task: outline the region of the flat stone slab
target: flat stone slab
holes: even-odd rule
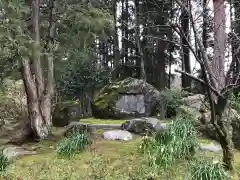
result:
[[[222,149],[220,145],[212,144],[214,143],[208,144],[200,143],[200,148],[203,150],[209,151],[216,152],[222,151]]]
[[[105,131],[103,134],[104,139],[109,140],[119,140],[128,141],[133,139],[133,137],[131,133],[127,131],[123,130],[112,130],[108,131]]]
[[[38,153],[35,151],[30,151],[18,146],[14,146],[12,147],[8,147],[3,150],[3,155],[10,161],[16,158],[28,155],[34,155]]]
[[[109,129],[107,128],[112,129],[120,129],[121,128],[121,124],[91,124],[88,126],[98,129]]]

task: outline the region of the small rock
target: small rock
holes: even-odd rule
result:
[[[204,150],[215,152],[218,152],[222,150],[221,146],[220,145],[216,145],[212,143],[210,144],[208,144],[200,143],[200,147],[203,151]]]
[[[10,161],[16,158],[27,155],[33,155],[38,153],[35,151],[29,151],[21,147],[15,146],[13,147],[8,147],[3,150],[3,155]]]
[[[92,130],[93,132],[93,127],[92,129],[89,123],[77,122],[71,122],[67,127],[65,133],[64,131],[64,136],[67,136],[75,132],[84,132],[93,133]]]
[[[128,141],[133,139],[133,138],[132,134],[127,131],[121,130],[113,130],[109,131],[106,131],[103,133],[104,139],[111,140],[121,140]]]

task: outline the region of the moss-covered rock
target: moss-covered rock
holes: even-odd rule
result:
[[[236,149],[240,149],[240,116],[237,112],[237,111],[233,109],[230,109],[226,111],[225,112],[223,115],[223,121],[227,126],[228,122],[231,122],[231,127],[229,127],[229,132],[232,137],[233,142]],[[202,134],[202,136],[215,140],[219,141],[219,138],[216,131],[215,130],[214,126],[212,125],[210,121],[211,119],[211,115],[210,111],[206,111],[201,113],[201,118],[200,116],[199,121],[196,125],[197,130]]]
[[[58,127],[63,127],[67,125],[72,121],[76,121],[79,116],[79,113],[80,103],[77,99],[76,101],[65,101],[57,104],[54,109],[53,116],[53,126]]]
[[[134,117],[149,116],[153,114],[156,106],[160,101],[160,92],[155,88],[151,85],[141,80],[133,78],[128,78],[121,81],[111,83],[103,88],[94,98],[93,107],[93,116],[101,118],[118,118]]]

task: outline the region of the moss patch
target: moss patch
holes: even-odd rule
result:
[[[128,78],[122,81],[114,82],[107,86],[106,86],[95,96],[94,101],[94,105],[98,107],[99,108],[103,109],[109,107],[114,106],[118,98],[119,93],[124,91],[131,87],[128,87],[129,83],[134,79],[132,78]]]
[[[150,175],[163,179],[169,179],[184,180],[186,176],[187,171],[186,163],[181,163],[176,167],[166,170],[159,170],[156,176],[156,172],[148,167],[141,164],[143,158],[138,154],[137,149],[142,138],[137,138],[133,141],[126,142],[116,141],[108,141],[100,140],[96,141],[84,152],[78,154],[72,159],[58,159],[55,154],[55,151],[49,149],[45,152],[37,155],[29,156],[19,159],[9,166],[8,171],[9,177],[14,180],[20,177],[23,179],[50,180],[65,180],[67,179],[74,180],[78,179],[89,180],[93,179],[93,176],[102,176],[103,172],[109,175],[110,180],[119,177],[120,180],[124,180],[124,174],[132,173],[143,176]],[[197,155],[201,158],[213,159],[221,161],[221,153],[209,152],[202,152]],[[235,180],[239,177],[240,163],[240,153],[235,151],[236,174],[233,174],[233,179]],[[49,146],[49,142],[44,142],[41,146]]]
[[[202,143],[210,144],[211,143],[215,144],[219,144],[219,143],[213,140],[205,138],[199,138],[199,142]]]
[[[127,120],[120,120],[106,119],[89,118],[85,118],[87,119],[81,119],[80,122],[83,122],[91,124],[121,124],[125,122]]]
[[[120,168],[129,167],[126,165],[134,166],[133,159],[136,160],[136,149],[137,145],[140,141],[140,139],[135,139],[137,140],[129,142],[109,141],[99,140],[94,142],[87,151],[77,154],[74,158],[70,160],[66,159],[58,159],[56,155],[54,150],[49,149],[45,152],[37,155],[24,157],[15,161],[14,164],[10,165],[8,169],[8,173],[11,179],[16,179],[20,177],[23,179],[52,180],[63,180],[67,179],[74,180],[78,179],[82,177],[87,177],[93,167],[91,167],[91,162],[95,155],[102,156],[107,159],[108,159],[111,172],[116,167]],[[49,144],[45,142],[42,146],[46,145],[46,149]]]
[[[117,179],[122,180],[126,180],[126,178],[129,174],[134,175],[132,179],[146,179],[146,177],[150,175],[158,179],[167,179],[186,180],[186,175],[188,172],[187,167],[187,163],[183,162],[170,169],[165,170],[163,169],[155,169],[148,166],[143,163],[144,159],[141,153],[140,155],[137,150],[141,141],[141,137],[137,136],[134,140],[126,142],[120,141],[108,141],[104,140],[100,137],[93,139],[93,143],[83,152],[77,154],[71,159],[58,159],[56,155],[56,144],[60,139],[63,128],[54,128],[53,132],[55,136],[52,139],[35,144],[26,144],[25,147],[30,149],[34,146],[39,153],[40,154],[23,157],[15,161],[9,166],[7,170],[10,180],[15,180],[19,178],[23,179],[44,180],[74,180],[78,179],[85,180],[90,180],[97,179],[95,180],[105,179],[101,177],[106,175],[106,179],[113,180]],[[201,158],[212,160],[212,159],[221,161],[222,157],[221,152],[216,152],[200,151],[197,156]],[[236,172],[232,177],[233,180],[238,180],[240,176],[240,152],[234,151]],[[88,123],[102,121],[102,120],[98,119],[85,119]],[[200,138],[199,141],[203,143],[211,143],[211,140]],[[113,122],[117,120],[103,120],[106,122]],[[123,119],[118,121],[124,121]]]
[[[115,141],[108,141],[102,140],[94,141],[92,145],[85,151],[74,156],[74,159],[58,159],[55,154],[55,150],[49,150],[44,153],[36,155],[24,157],[15,161],[14,163],[9,166],[8,171],[9,177],[14,180],[20,177],[23,179],[50,180],[68,180],[66,179],[74,180],[78,179],[87,180],[92,180],[94,176],[98,176],[97,180],[101,180],[100,176],[107,174],[107,179],[113,180],[113,179],[118,177],[119,180],[125,180],[123,176],[132,173],[139,177],[143,177],[151,175],[157,178],[161,177],[161,179],[168,179],[185,180],[188,172],[186,163],[183,162],[172,168],[167,170],[160,169],[156,172],[153,168],[145,167],[142,163],[143,157],[138,153],[137,148],[140,144],[141,138],[136,138],[135,140],[127,142]],[[210,160],[212,159],[221,161],[221,153],[209,152],[204,152],[204,151],[198,154],[199,158],[206,158]],[[233,174],[233,180],[237,180],[239,176],[240,164],[240,153],[235,151],[235,162],[237,170],[235,174]],[[48,142],[44,142],[41,146],[49,146]]]

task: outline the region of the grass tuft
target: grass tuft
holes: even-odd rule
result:
[[[7,166],[9,165],[9,160],[8,162],[7,156],[6,158],[2,152],[0,152],[0,176],[3,175],[5,175]]]
[[[57,147],[57,156],[60,158],[68,157],[68,158],[73,156],[75,154],[79,152],[84,150],[87,144],[88,145],[90,143],[90,139],[88,134],[86,133],[78,133],[76,132],[65,138],[61,141],[60,142]]]
[[[220,163],[215,163],[208,161],[204,160],[200,160],[192,163],[190,167],[190,180],[225,180],[230,179],[227,173],[224,169],[223,165]]]
[[[179,120],[174,121],[167,131],[157,134],[153,137],[145,137],[142,142],[140,149],[146,156],[148,160],[148,163],[152,166],[170,167],[175,164],[176,161],[182,159],[190,159],[195,155],[197,150],[199,146],[197,139],[197,134],[191,121],[181,118],[177,119]]]

